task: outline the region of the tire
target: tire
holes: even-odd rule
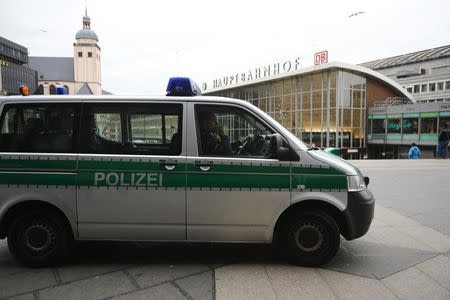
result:
[[[67,256],[71,239],[71,235],[69,234],[64,221],[60,216],[48,210],[43,209],[24,213],[16,217],[13,221],[9,229],[7,238],[9,249],[16,259],[27,266],[34,267],[41,267],[58,264]]]
[[[329,262],[336,254],[340,245],[340,234],[339,229],[334,219],[324,212],[317,210],[309,210],[291,215],[283,227],[281,234],[282,238],[281,241],[282,251],[287,257],[292,264],[308,267],[316,267],[321,266]]]

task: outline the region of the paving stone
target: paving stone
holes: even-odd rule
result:
[[[1,258],[0,256],[0,278],[4,276],[16,274],[26,272],[30,270],[30,268],[28,268],[22,265],[16,261],[11,257]]]
[[[376,227],[371,229],[371,235],[379,242],[385,245],[392,247],[396,247],[416,249],[422,252],[434,253],[438,252],[436,250],[395,228],[389,227]]]
[[[383,279],[382,282],[395,294],[402,299],[450,299],[450,292],[418,269],[413,267],[407,269]]]
[[[35,299],[33,294],[31,293],[29,294],[27,294],[23,295],[10,298],[7,298],[7,300],[33,300]]]
[[[265,267],[277,299],[337,299],[333,292],[324,280],[315,269],[286,265],[269,265]]]
[[[263,265],[257,265],[239,264],[224,267],[217,269],[215,273],[216,283],[216,300],[228,299],[241,299],[245,300],[250,299],[257,299],[261,300],[268,299],[277,299],[272,288],[270,280]]]
[[[113,299],[126,300],[130,300],[153,299],[176,300],[186,300],[186,298],[182,295],[180,291],[171,284],[166,282],[165,284],[159,285],[155,287],[123,295]],[[204,299],[202,298],[194,298],[197,299]]]
[[[356,299],[360,300],[367,299],[373,300],[374,299],[396,299],[395,295],[378,280],[342,273],[320,269],[318,271],[339,299]]]
[[[375,218],[374,218],[371,223],[370,227],[383,227],[390,226],[388,225],[380,220],[381,219]]]
[[[210,270],[206,265],[187,264],[177,265],[161,265],[153,264],[140,267],[135,267],[128,269],[131,276],[133,276],[136,281],[140,287],[147,287],[151,286],[167,281],[175,280],[186,276]]]
[[[205,272],[200,274],[191,276],[175,281],[175,283],[189,295],[194,299],[213,299],[213,289],[212,291],[213,283],[213,275],[211,271]]]
[[[450,250],[450,237],[437,231],[432,228],[423,226],[417,226],[413,227],[403,227],[399,228],[399,230],[412,237],[417,240],[418,240],[439,252],[442,253]]]
[[[351,241],[343,241],[337,255],[323,268],[367,277],[380,279],[433,257],[437,254],[433,253],[422,253],[422,251],[415,249],[387,246],[383,244],[363,241],[359,240]]]
[[[126,265],[103,264],[79,263],[81,264],[68,265],[58,268],[58,272],[61,278],[62,282],[66,282],[83,279],[94,276],[110,272],[113,272],[122,269],[126,267]]]
[[[63,299],[67,300],[74,299],[100,299],[121,294],[134,290],[135,288],[126,276],[121,272],[118,272],[109,274],[97,276],[84,280],[76,281],[40,291],[39,295],[41,299]]]
[[[420,225],[417,222],[390,209],[379,205],[376,205],[375,210],[375,218],[385,224],[389,226],[407,226],[411,227]]]
[[[449,290],[450,290],[450,259],[446,256],[440,255],[417,265],[416,267],[434,280],[438,282]]]
[[[28,292],[38,289],[48,287],[56,284],[55,278],[52,270],[46,269],[37,269],[21,273],[0,277],[0,298],[11,296]]]

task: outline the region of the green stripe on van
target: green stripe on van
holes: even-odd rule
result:
[[[331,175],[327,176],[317,175],[295,175],[292,179],[292,185],[294,190],[298,185],[305,185],[305,190],[312,189],[347,189],[347,177],[345,176]]]
[[[0,159],[0,169],[32,169],[43,170],[41,169],[50,170],[54,169],[57,170],[76,170],[76,160],[54,160],[38,159],[40,160],[35,159],[31,160],[25,159]]]
[[[46,173],[29,173],[19,172],[15,173],[5,172],[0,172],[0,184],[5,185],[23,185],[58,186],[75,186],[76,184],[77,174]]]

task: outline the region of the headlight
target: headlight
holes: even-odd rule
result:
[[[364,178],[360,175],[349,175],[351,176],[347,176],[348,186],[348,191],[361,191],[365,189],[366,187],[364,180]]]

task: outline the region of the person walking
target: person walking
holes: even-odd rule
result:
[[[443,126],[443,127],[439,134],[438,139],[438,147],[439,149],[437,157],[442,158],[448,158],[448,147],[450,139],[450,130],[448,129],[448,125],[446,122]]]
[[[421,155],[421,152],[417,145],[414,142],[413,144],[412,142],[411,147],[408,152],[408,155],[409,159],[419,159]]]

